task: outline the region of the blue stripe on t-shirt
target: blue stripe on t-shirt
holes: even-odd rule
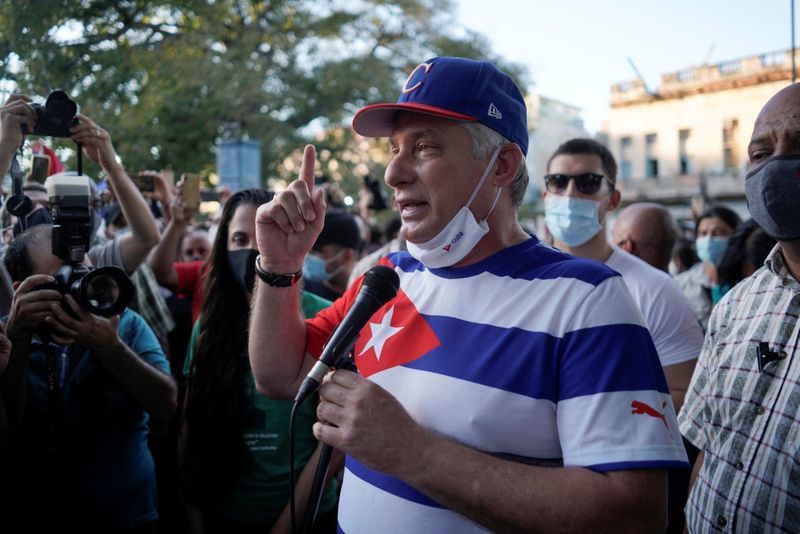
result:
[[[427,269],[432,273],[442,278],[454,279],[471,277],[483,273],[488,273],[501,277],[529,280],[547,280],[561,278],[573,278],[595,286],[618,273],[604,264],[591,260],[575,257],[542,244],[538,239],[532,238],[505,249],[479,262],[465,267],[453,268]],[[388,258],[391,263],[407,273],[426,270],[425,266],[406,251],[391,253]]]
[[[602,473],[621,470],[646,469],[690,469],[689,463],[676,460],[665,460],[661,461],[653,460],[643,460],[641,461],[617,462],[613,463],[599,464],[585,467],[593,471]]]
[[[559,401],[598,393],[624,391],[657,390],[662,393],[670,393],[650,333],[645,327],[629,324],[612,325],[588,328],[570,332],[565,335],[560,344],[561,366]]]
[[[422,357],[404,364],[405,367],[436,373],[538,399],[545,399],[554,402],[580,396],[616,391],[649,390],[668,391],[649,332],[641,326],[626,324],[600,326],[569,332],[561,339],[545,333],[478,324],[442,316],[425,316],[426,320],[441,341],[439,346]]]
[[[371,485],[381,489],[398,497],[420,504],[437,508],[445,508],[438,503],[399,479],[380,473],[371,469],[349,456],[346,456],[345,467],[353,474]]]

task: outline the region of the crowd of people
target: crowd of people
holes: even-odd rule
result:
[[[227,195],[216,218],[202,222],[181,181],[174,186],[163,172],[147,171],[154,189],[143,193],[119,161],[109,132],[82,113],[69,133],[107,178],[102,192],[93,178],[64,170],[43,184],[25,180],[22,190],[32,203],[27,215],[4,204],[0,304],[0,449],[6,519],[31,531],[96,532],[292,532],[318,504],[308,498],[324,443],[334,448],[311,532],[638,531],[642,532],[797,531],[800,527],[800,471],[797,467],[800,393],[795,355],[800,335],[800,143],[800,84],[789,85],[766,102],[754,126],[745,186],[750,218],[720,203],[695,211],[687,230],[659,203],[626,203],[617,186],[617,164],[609,148],[594,139],[568,139],[550,156],[542,182],[545,232],[537,237],[517,217],[528,183],[525,99],[510,77],[488,62],[437,56],[411,71],[396,102],[369,105],[354,115],[353,130],[362,136],[387,138],[392,155],[383,180],[394,193],[394,214],[368,177],[355,210],[345,208],[335,184],[314,174],[316,148],[307,145],[298,178],[280,192],[249,188]],[[121,314],[94,314],[55,282],[67,260],[53,243],[61,235],[52,184],[66,177],[85,188],[89,228],[85,257],[72,263],[123,270],[136,290]],[[363,274],[377,264],[399,275],[399,292],[367,321],[352,350],[353,369],[332,369],[314,397],[296,407],[291,399],[358,297]],[[0,109],[0,174],[8,172],[38,118],[29,96],[12,95]],[[381,230],[370,216],[372,208],[385,210]]]

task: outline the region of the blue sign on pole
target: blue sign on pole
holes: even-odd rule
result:
[[[262,187],[261,182],[261,165],[260,142],[252,140],[237,140],[221,140],[217,146],[217,171],[220,181],[220,185],[226,185],[234,192],[242,189]]]

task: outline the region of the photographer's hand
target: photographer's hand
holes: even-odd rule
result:
[[[15,291],[11,306],[11,310],[5,328],[5,337],[0,344],[5,348],[9,342],[11,349],[0,377],[0,389],[6,413],[9,435],[13,435],[21,422],[25,411],[27,372],[33,334],[39,326],[51,314],[52,304],[59,305],[62,299],[60,292],[50,289],[35,289],[40,285],[55,282],[52,276],[39,274],[30,276],[21,282]]]
[[[80,123],[70,128],[72,140],[82,145],[85,154],[93,161],[97,163],[109,174],[121,166],[117,159],[117,155],[114,149],[109,133],[90,118],[82,114],[75,114]]]
[[[52,314],[45,319],[47,325],[51,328],[53,340],[57,343],[64,345],[76,343],[86,347],[93,351],[98,351],[116,346],[120,341],[117,331],[120,316],[113,316],[108,318],[95,315],[80,307],[80,305],[68,294],[63,297],[63,303],[73,311],[74,317],[67,313],[60,304],[51,305]]]
[[[132,231],[120,238],[120,247],[123,267],[128,274],[133,273],[146,258],[148,254],[158,242],[159,238],[158,226],[144,198],[119,162],[108,132],[100,127],[90,118],[81,114],[77,114],[80,123],[71,129],[72,139],[81,144],[88,157],[102,166],[108,176],[123,213]]]
[[[24,124],[30,132],[34,129],[36,121],[36,113],[31,104],[31,99],[24,95],[12,94],[0,109],[0,176],[4,176],[8,171],[15,152],[19,149],[23,142],[25,137],[21,130]]]
[[[52,315],[52,306],[59,306],[63,296],[58,291],[51,289],[33,290],[38,286],[56,281],[52,276],[39,274],[28,277],[22,281],[15,291],[11,305],[11,309],[6,326],[6,334],[14,345],[28,345],[35,331],[46,318]]]
[[[59,332],[58,337],[53,336],[58,343],[71,340],[89,349],[126,395],[142,409],[147,411],[155,417],[168,418],[174,414],[177,406],[177,388],[172,377],[147,362],[137,354],[119,337],[118,330],[120,319],[119,315],[106,318],[92,314],[82,309],[70,295],[66,295],[64,301],[75,314],[77,319],[59,308],[47,322],[52,329]]]

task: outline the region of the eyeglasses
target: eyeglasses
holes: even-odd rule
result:
[[[556,174],[549,174],[544,176],[546,189],[549,193],[558,194],[562,194],[567,188],[570,180],[574,180],[576,188],[581,194],[590,195],[597,193],[602,185],[603,179],[607,179],[612,189],[614,184],[603,175],[592,173],[585,173],[576,175]]]

